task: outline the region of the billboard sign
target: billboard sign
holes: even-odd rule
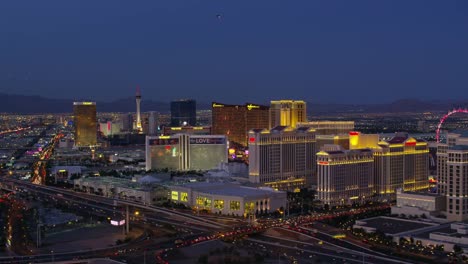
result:
[[[201,137],[193,138],[194,137],[190,138],[190,144],[226,144],[226,138],[222,137],[216,137],[218,138],[210,137]]]
[[[153,139],[149,140],[149,145],[175,145],[179,143],[179,139],[177,138],[162,139],[158,138],[160,139]]]

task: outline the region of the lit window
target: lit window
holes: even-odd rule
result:
[[[240,202],[238,201],[231,201],[230,204],[230,210],[240,210]]]
[[[179,196],[177,191],[172,191],[171,194],[171,199],[173,200],[177,200],[175,201],[179,200]]]
[[[180,195],[180,200],[183,202],[188,202],[188,193],[186,192],[181,192]]]
[[[214,207],[217,209],[222,210],[224,207],[224,200],[214,200]]]

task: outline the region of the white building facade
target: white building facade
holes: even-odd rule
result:
[[[447,140],[443,143],[439,143],[437,150],[438,168],[438,192],[446,197],[447,207],[447,219],[453,221],[463,221],[468,220],[468,131],[455,131],[455,132],[447,134]]]

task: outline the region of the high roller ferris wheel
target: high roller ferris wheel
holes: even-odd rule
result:
[[[445,122],[448,117],[456,113],[468,113],[468,108],[457,108],[459,109],[454,109],[450,111],[445,115],[442,117],[437,127],[436,134],[436,142],[440,142],[440,133],[442,124]]]

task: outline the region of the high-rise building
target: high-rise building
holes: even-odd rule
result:
[[[375,179],[374,181],[376,193],[382,196],[389,196],[394,198],[396,194],[396,189],[402,188],[403,191],[415,191],[428,189],[429,185],[428,179],[429,175],[429,151],[427,142],[409,137],[407,133],[396,133],[394,137],[387,141],[380,141],[377,148],[374,149],[375,171]]]
[[[266,129],[254,129],[249,132],[249,178],[250,182],[263,184],[270,187],[281,190],[295,190],[316,184],[316,151],[315,130],[308,128],[302,128],[294,129],[290,127],[279,126],[270,130]]]
[[[171,126],[196,126],[197,121],[196,116],[196,100],[184,99],[183,100],[171,101]]]
[[[333,144],[342,146],[344,149],[349,150],[350,148],[350,137],[349,132],[354,130],[354,121],[337,121],[319,120],[321,121],[298,122],[296,127],[307,127],[315,129],[316,131],[317,149],[321,149],[325,145]]]
[[[438,179],[438,190],[439,194],[446,196],[447,210],[447,220],[452,221],[463,221],[468,220],[468,131],[454,131],[447,134],[446,141],[438,144],[437,152],[438,172],[437,181]]]
[[[157,119],[158,117],[156,112],[152,111],[149,114],[149,119],[148,124],[149,122],[148,134],[151,135],[156,135],[157,131]]]
[[[336,145],[331,145],[337,147],[334,149],[321,151],[317,153],[317,167],[318,181],[317,188],[318,198],[323,204],[327,204],[332,206],[343,205],[350,205],[354,203],[361,204],[371,200],[374,193],[374,157],[371,149],[345,150],[340,146]]]
[[[280,100],[278,101],[271,101],[270,112],[270,128],[278,126],[287,126],[295,128],[298,122],[307,122],[306,104],[304,101],[284,100]]]
[[[355,131],[350,131],[349,134],[349,149],[361,149],[370,148],[372,149],[379,148],[378,144],[379,140],[379,135],[377,134],[363,134],[359,132]]]
[[[227,140],[224,135],[198,135],[177,134],[169,136],[146,136],[146,170],[161,169],[165,169],[181,171],[192,170],[208,170],[213,169],[222,163],[227,163],[228,159]]]
[[[332,144],[333,145],[339,145],[348,150],[350,149],[349,143],[349,135],[347,134],[340,134],[338,135],[316,135],[317,149],[321,149],[323,146]]]
[[[143,130],[142,125],[140,108],[141,100],[141,94],[139,86],[137,86],[136,95],[136,119],[135,130],[139,132],[142,132]]]
[[[73,106],[74,110],[75,139],[75,146],[80,147],[84,147],[95,146],[97,143],[97,129],[96,106],[96,102],[74,102]]]
[[[258,128],[263,129],[263,128],[267,129],[269,126],[269,107],[255,104],[247,103],[244,105],[231,105],[212,102],[212,133],[226,135],[231,143],[233,142],[246,147],[248,143],[247,139],[249,130]]]
[[[334,135],[347,134],[351,131],[353,131],[355,126],[355,122],[353,121],[338,121],[318,120],[320,121],[299,122],[297,123],[297,127],[309,127],[315,129],[317,135]]]
[[[117,123],[110,121],[108,121],[104,123],[99,123],[99,130],[102,134],[103,136],[110,137],[117,134],[120,134],[122,129],[121,127],[121,123]]]
[[[127,131],[127,132],[132,130],[133,128],[133,114],[129,113],[124,113],[126,114],[121,114],[119,120],[120,118],[121,128],[122,126],[122,131]]]

